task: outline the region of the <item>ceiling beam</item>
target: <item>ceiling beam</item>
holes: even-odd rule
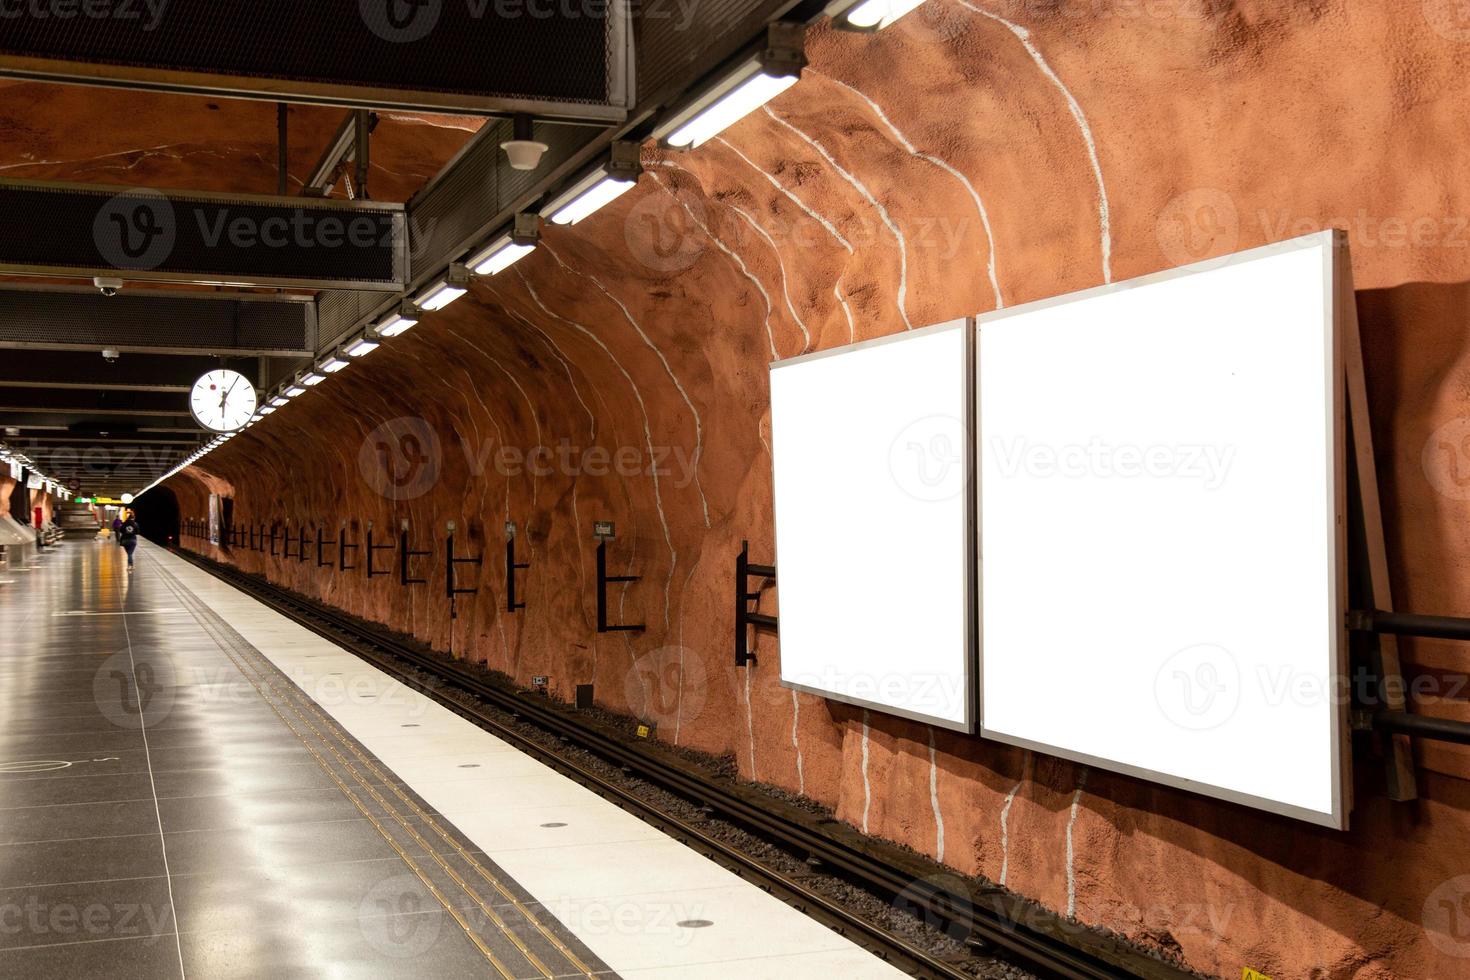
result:
[[[316,344],[316,309],[311,297],[159,290],[125,290],[112,298],[83,287],[0,284],[0,347],[33,351],[85,351],[97,354],[108,348],[125,354],[144,353],[194,357],[249,356],[298,357],[314,353]],[[28,378],[22,367],[5,375],[17,381]],[[9,354],[3,360],[8,364],[18,363]]]
[[[24,275],[171,282],[219,286],[260,285],[283,288],[354,289],[401,292],[407,277],[407,237],[404,205],[382,202],[158,190],[142,188],[0,179],[0,272]]]

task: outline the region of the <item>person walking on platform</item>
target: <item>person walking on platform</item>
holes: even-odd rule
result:
[[[134,552],[137,544],[138,526],[134,512],[130,510],[124,514],[117,532],[119,543],[127,553],[127,567],[129,572],[133,572],[134,562]]]

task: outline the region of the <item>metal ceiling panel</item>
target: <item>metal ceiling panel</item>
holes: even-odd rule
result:
[[[309,298],[154,291],[124,291],[111,297],[79,288],[0,287],[0,348],[15,347],[96,351],[106,348],[186,354],[299,356],[314,353],[316,346],[316,310]]]
[[[0,73],[16,77],[351,106],[483,112],[531,111],[543,115],[611,121],[622,118],[626,104],[626,5],[616,2],[555,3],[524,0],[264,0],[138,0],[126,3],[15,4],[0,35]]]
[[[75,277],[100,277],[222,285],[258,284],[287,287],[352,288],[398,291],[403,287],[407,270],[405,215],[401,204],[221,194],[20,181],[0,181],[0,272]]]

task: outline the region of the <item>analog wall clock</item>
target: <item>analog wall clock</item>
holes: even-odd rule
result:
[[[243,427],[255,413],[257,406],[257,393],[252,383],[240,373],[226,369],[216,369],[206,373],[195,382],[190,397],[191,414],[200,425],[214,432],[233,432]]]

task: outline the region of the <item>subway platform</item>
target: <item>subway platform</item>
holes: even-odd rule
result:
[[[70,540],[0,589],[0,801],[0,977],[419,977],[876,978],[902,975],[869,953],[319,636],[156,546],[140,542],[132,575],[121,549],[105,541]]]

